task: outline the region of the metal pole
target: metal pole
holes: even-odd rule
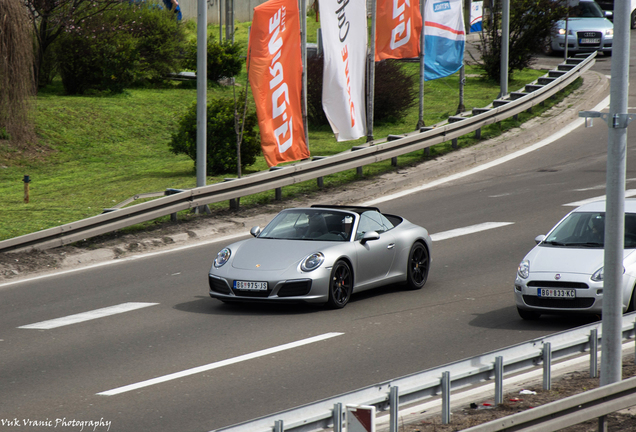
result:
[[[389,432],[398,432],[399,407],[399,389],[396,385],[390,388],[389,400],[390,406],[390,419]]]
[[[371,30],[369,48],[368,52],[367,67],[368,74],[367,89],[367,142],[373,141],[373,122],[374,100],[375,70],[375,52],[376,18],[376,0],[371,0]]]
[[[308,130],[307,107],[307,52],[306,48],[307,44],[307,0],[300,0],[300,16],[301,38],[301,50],[302,72],[302,108],[303,124],[305,137],[305,141],[308,151],[309,149]]]
[[[614,11],[614,37],[611,74],[609,115],[607,121],[609,127],[607,164],[604,275],[602,322],[603,327],[602,342],[601,373],[600,385],[607,385],[621,380],[621,339],[622,293],[624,218],[627,126],[631,118],[627,113],[628,93],[629,53],[630,43],[629,34],[630,4],[626,1],[616,1]]]
[[[551,368],[552,356],[551,343],[545,342],[543,349],[543,390],[551,390]]]
[[[197,142],[197,155],[196,159],[197,187],[201,187],[206,185],[207,138],[207,4],[206,0],[198,0],[197,41]]]
[[[510,9],[510,0],[502,0],[502,35],[501,48],[500,71],[500,88],[501,88],[499,97],[505,97],[508,93],[508,74],[509,52]]]
[[[219,16],[219,43],[223,43],[223,23],[222,4],[223,0],[218,0],[218,4],[219,12],[218,10]]]
[[[500,406],[503,402],[503,375],[504,371],[503,360],[503,356],[497,356],[495,359],[495,404]]]
[[[423,118],[423,107],[424,93],[425,71],[425,4],[426,0],[420,0],[420,11],[422,18],[422,29],[420,35],[420,76],[419,99],[419,114],[417,126],[416,125],[417,130],[425,126]]]
[[[444,371],[442,375],[441,385],[442,391],[442,424],[449,424],[451,415],[450,402],[451,383],[450,380],[450,372]]]
[[[459,104],[457,109],[456,114],[459,114],[465,111],[464,96],[464,87],[466,82],[465,73],[465,63],[463,60],[462,65],[460,70],[459,83]],[[471,0],[464,0],[464,18],[465,40],[465,45],[467,42],[467,36],[470,32],[470,28]],[[465,47],[464,50],[465,53]]]

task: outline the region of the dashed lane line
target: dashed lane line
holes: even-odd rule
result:
[[[159,303],[128,302],[121,304],[85,312],[45,321],[18,327],[22,329],[32,329],[47,330],[100,318],[131,311],[159,304]]]
[[[262,350],[232,358],[170,374],[143,381],[136,383],[97,393],[97,395],[107,396],[111,396],[127,392],[192,375],[211,370],[261,357],[325,340],[339,336],[344,335],[344,333],[331,332],[317,336]]]

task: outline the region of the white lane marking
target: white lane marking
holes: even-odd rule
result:
[[[209,364],[166,375],[129,385],[98,393],[97,395],[111,396],[131,391],[172,380],[226,366],[245,361],[269,355],[275,353],[328,339],[338,336],[344,335],[344,333],[333,332],[317,336],[262,350],[252,353]]]
[[[118,305],[103,308],[59,318],[18,327],[24,329],[35,329],[46,330],[73,324],[117,314],[126,312],[159,304],[159,303],[128,302]]]
[[[362,206],[373,206],[380,203],[396,199],[431,188],[474,174],[504,163],[519,157],[543,147],[561,138],[580,126],[584,124],[584,118],[579,118],[568,125],[555,134],[531,146],[490,162],[460,173],[453,175],[410,189],[382,197],[360,204]],[[609,105],[609,96],[601,102],[595,107],[591,109],[594,111],[600,111]]]
[[[514,224],[514,222],[487,222],[485,223],[479,224],[462,228],[455,229],[434,234],[431,235],[431,239],[434,241],[439,241],[461,236],[483,231],[497,228],[509,225]]]
[[[578,207],[585,204],[597,201],[603,200],[607,197],[604,195],[603,195],[595,197],[584,200],[563,204],[563,206]],[[636,189],[630,189],[625,191],[625,197],[628,198],[636,195]]]

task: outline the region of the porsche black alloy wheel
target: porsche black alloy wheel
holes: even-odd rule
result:
[[[353,279],[353,275],[350,267],[347,262],[341,260],[336,262],[332,269],[329,287],[329,295],[328,306],[335,309],[343,308],[348,302],[352,293]]]
[[[427,280],[430,262],[430,258],[426,246],[420,242],[415,242],[410,251],[408,260],[407,279],[407,285],[409,289],[419,289],[423,287]]]

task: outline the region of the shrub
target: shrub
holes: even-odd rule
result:
[[[412,76],[406,73],[398,61],[389,60],[376,63],[375,71],[374,106],[374,123],[380,123],[400,120],[406,115],[408,110],[416,102],[417,92],[414,86],[415,82]],[[329,124],[322,106],[323,56],[313,56],[307,60],[307,112],[308,122],[314,126],[321,126]]]
[[[243,66],[243,60],[241,57],[241,52],[242,48],[240,44],[227,41],[220,43],[216,42],[211,36],[207,44],[207,78],[211,81],[216,82],[223,78],[233,77],[239,74]],[[186,69],[197,70],[197,41],[193,40],[188,44],[183,65]]]
[[[416,82],[412,76],[406,73],[399,62],[394,60],[385,60],[380,62],[376,62],[375,69],[374,110],[374,123],[379,123],[396,122],[402,119],[406,116],[409,109],[414,105],[417,100],[418,92],[414,86]]]
[[[235,125],[235,109],[234,100],[230,98],[218,98],[210,101],[207,107],[207,175],[214,175],[237,172],[237,139]],[[176,154],[185,154],[196,162],[197,134],[196,102],[184,115],[180,121],[178,131],[173,135],[169,146],[171,151]],[[260,142],[260,137],[257,127],[257,120],[255,111],[247,111],[241,145],[241,168],[253,164],[261,151]],[[240,118],[243,112],[245,99],[244,94],[238,97],[239,102],[236,110]]]
[[[171,19],[171,15],[151,4],[131,5],[123,2],[117,7],[91,17],[69,26],[56,43],[56,56],[65,91],[70,94],[81,94],[91,91],[118,93],[135,82],[156,81],[177,69],[180,61],[178,55],[183,46],[184,35],[175,19]]]

